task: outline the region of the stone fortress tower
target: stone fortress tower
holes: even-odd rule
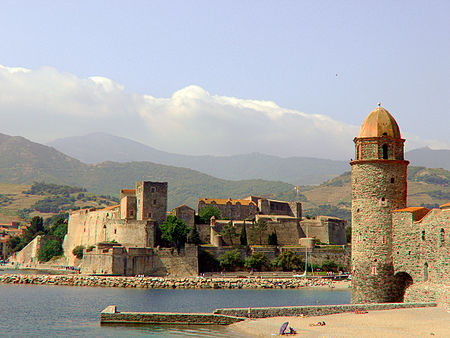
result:
[[[401,137],[399,128],[395,120],[390,113],[379,104],[377,108],[371,112],[362,124],[359,135],[354,139],[355,147],[355,160],[351,161],[352,169],[352,291],[351,299],[352,303],[389,302],[395,301],[393,256],[392,247],[393,236],[392,221],[392,210],[405,208],[407,204],[407,167],[409,162],[404,160],[404,141]]]

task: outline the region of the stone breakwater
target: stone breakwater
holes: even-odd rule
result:
[[[170,277],[166,278],[156,277],[122,277],[100,276],[74,275],[31,275],[7,274],[0,276],[0,283],[11,284],[24,284],[47,285],[100,287],[135,288],[164,289],[270,289],[290,289],[308,287],[334,287],[334,282],[329,280],[315,279],[316,280],[304,279],[271,279],[249,278],[178,278]]]

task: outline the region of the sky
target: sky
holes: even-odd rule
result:
[[[353,154],[353,140],[365,118],[380,102],[397,120],[408,150],[426,146],[436,149],[450,149],[450,1],[256,1],[34,1],[4,1],[0,5],[0,133],[22,136],[36,142],[45,143],[57,138],[103,132],[132,139],[164,151],[187,154],[225,155],[258,152],[281,156],[304,156],[348,160]]]

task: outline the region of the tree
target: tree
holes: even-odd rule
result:
[[[259,238],[259,244],[262,245],[262,238],[263,234],[267,229],[267,224],[266,220],[262,219],[260,219],[254,223],[252,227],[253,231],[258,234]]]
[[[277,242],[277,235],[275,231],[272,232],[272,233],[268,235],[268,244],[270,245],[274,245],[275,247],[278,243]]]
[[[59,256],[63,254],[63,249],[60,242],[56,239],[47,239],[44,244],[39,251],[39,261],[43,262],[47,262],[48,261],[52,258],[56,256]]]
[[[283,252],[274,260],[273,265],[280,268],[284,271],[291,271],[294,269],[298,269],[302,268],[304,264],[301,257],[297,254],[289,250]]]
[[[78,258],[78,259],[82,259],[83,257],[83,251],[85,248],[85,246],[81,245],[76,246],[72,251],[72,254]]]
[[[8,252],[10,252],[10,253],[18,251],[22,249],[21,245],[21,238],[18,236],[13,236],[8,239],[7,244]]]
[[[236,268],[242,266],[243,261],[242,260],[241,253],[236,249],[232,250],[227,251],[218,258],[221,267],[227,270],[231,270]]]
[[[175,245],[178,250],[186,243],[187,235],[191,229],[185,224],[185,222],[179,219],[175,216],[169,215],[164,223],[160,225],[160,227],[162,234],[161,238],[174,245]]]
[[[188,236],[188,243],[192,244],[196,244],[197,245],[202,243],[201,238],[200,240],[200,235],[197,229],[195,224],[194,224]]]
[[[329,271],[338,272],[339,268],[337,264],[334,261],[330,260],[324,260],[320,266],[320,269],[323,271]]]
[[[44,222],[42,217],[38,216],[34,216],[36,217],[33,217],[29,226],[24,231],[21,238],[20,248],[19,250],[23,248],[31,242],[36,236],[40,235],[44,235],[46,234],[46,230],[44,226]]]
[[[245,220],[244,222],[241,230],[240,239],[240,244],[244,246],[247,246],[248,244],[247,238],[246,225]]]
[[[228,238],[231,245],[232,247],[233,245],[233,238],[238,235],[237,234],[236,229],[232,223],[232,220],[225,225],[220,233],[223,237],[227,237]]]
[[[269,261],[267,257],[264,253],[260,252],[256,252],[251,256],[246,258],[245,261],[244,266],[249,269],[253,269],[262,270],[262,268],[268,266],[269,262]]]
[[[220,211],[218,208],[211,205],[208,205],[200,210],[199,213],[200,221],[204,224],[209,224],[210,222],[211,217],[213,216],[217,219],[219,219],[221,215]]]

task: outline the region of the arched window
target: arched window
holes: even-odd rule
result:
[[[426,263],[424,264],[423,277],[423,281],[427,281],[428,279],[428,264]]]
[[[388,146],[387,144],[383,144],[382,148],[383,154],[383,159],[388,159]]]

